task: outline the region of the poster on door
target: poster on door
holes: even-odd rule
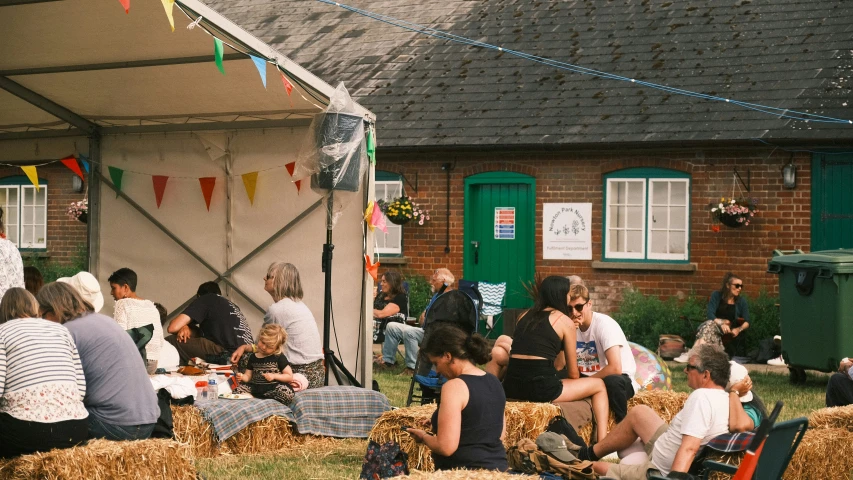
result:
[[[544,203],[543,208],[543,259],[582,260],[592,260],[591,223],[592,203]]]
[[[495,207],[494,228],[494,238],[497,240],[514,240],[516,231],[515,207]]]

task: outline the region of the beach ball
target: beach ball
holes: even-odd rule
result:
[[[640,345],[633,342],[629,342],[630,347],[635,360],[636,366],[635,380],[639,385],[641,389],[648,390],[672,390],[671,377],[670,371],[664,360],[652,351]]]

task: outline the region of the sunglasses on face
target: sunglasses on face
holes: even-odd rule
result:
[[[577,304],[573,306],[570,305],[570,308],[574,308],[574,310],[578,313],[582,313],[582,312],[584,308],[589,302],[588,302],[581,304]]]
[[[685,367],[685,371],[694,370],[699,371],[699,369],[697,366],[689,364],[688,363]]]
[[[733,287],[739,289],[741,289],[743,287],[743,283],[738,283],[740,284],[732,284]]]

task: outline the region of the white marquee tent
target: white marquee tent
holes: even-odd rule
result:
[[[322,112],[335,89],[196,0],[131,0],[129,14],[118,0],[0,0],[0,163],[23,165],[43,164],[75,153],[88,160],[90,267],[106,293],[108,275],[123,265],[138,272],[140,296],[161,302],[172,312],[180,310],[203,281],[218,280],[228,295],[244,311],[255,333],[261,325],[263,310],[273,302],[262,286],[267,266],[278,259],[296,264],[301,273],[307,303],[322,330],[324,288],[321,255],[326,236],[326,211],[319,196],[304,181],[299,192],[286,165],[296,160],[313,115]],[[363,267],[364,232],[361,212],[369,181],[365,181],[334,228],[333,311],[332,348],[362,383],[370,381],[369,300],[372,284]],[[158,208],[151,182],[156,175],[169,177]],[[215,177],[208,208],[198,179]],[[241,175],[258,172],[253,203]],[[223,41],[222,74],[214,61],[215,37]],[[124,173],[118,187],[108,167],[120,169]],[[367,123],[374,124],[374,114],[358,106]],[[113,312],[108,294],[104,313]],[[174,31],[166,14],[171,8]],[[265,65],[266,88],[260,80]],[[289,96],[284,83],[293,86]]]

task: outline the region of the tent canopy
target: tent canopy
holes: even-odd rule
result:
[[[0,139],[87,134],[97,131],[101,134],[219,128],[232,128],[235,122],[247,122],[237,127],[304,123],[326,105],[333,88],[197,0],[178,0],[172,9],[175,27],[173,33],[163,4],[156,0],[133,0],[127,15],[119,2],[76,0],[0,0],[0,29],[3,33],[4,52],[0,60]],[[216,69],[213,34],[222,40],[224,75]],[[267,86],[263,86],[258,69],[249,54],[265,61]],[[294,87],[289,97],[279,68]],[[200,25],[186,28],[201,15]],[[365,109],[363,113],[372,121],[372,115]]]

